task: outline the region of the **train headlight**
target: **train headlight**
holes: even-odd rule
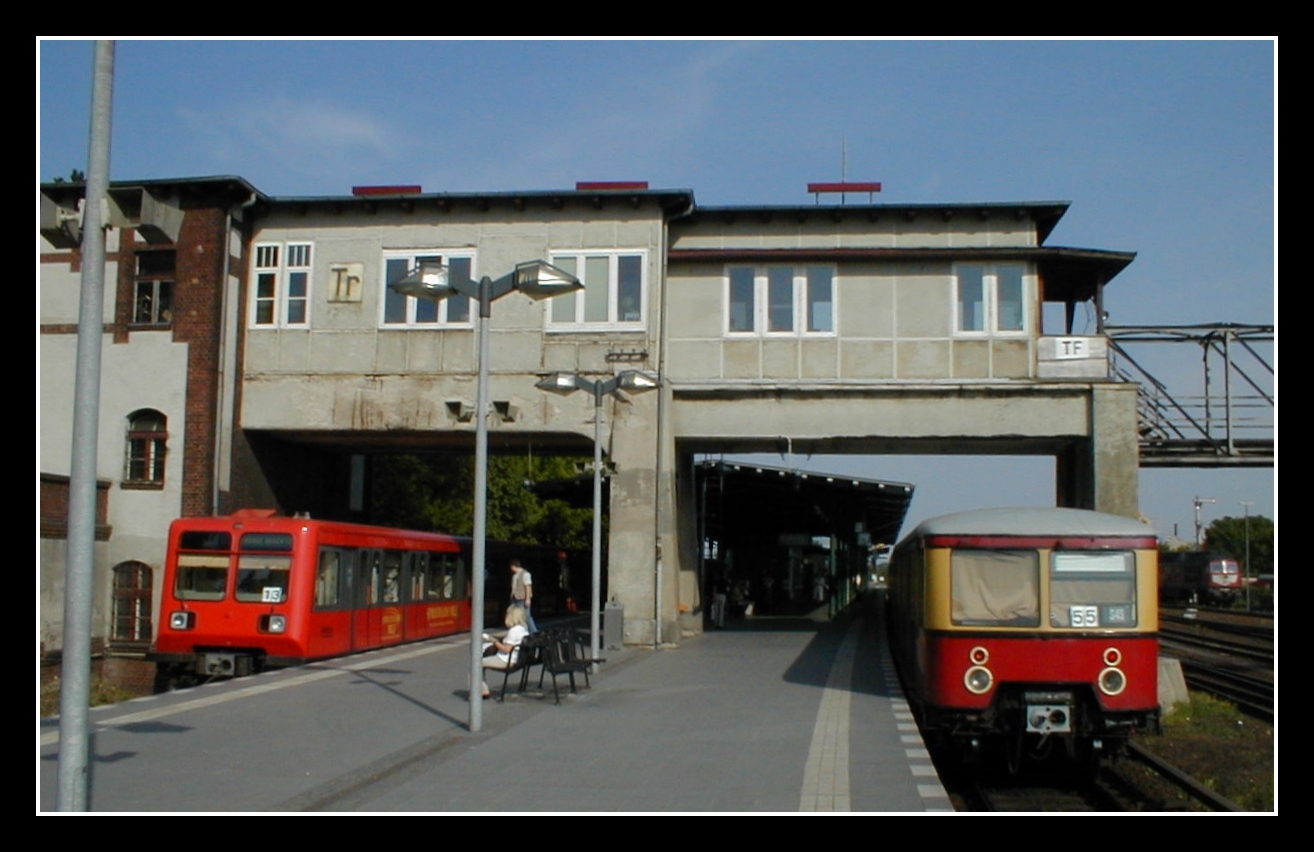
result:
[[[277,634],[285,633],[287,626],[286,616],[281,614],[270,614],[261,616],[259,628],[262,632]]]
[[[195,619],[195,613],[188,611],[175,611],[170,613],[169,618],[169,628],[175,630],[190,630],[194,627]]]
[[[1101,691],[1108,695],[1113,696],[1120,694],[1125,688],[1127,684],[1127,677],[1118,668],[1108,667],[1101,672],[1098,679],[1098,684]]]
[[[968,690],[974,694],[980,695],[988,691],[993,686],[993,676],[989,669],[982,666],[973,666],[967,670],[964,676],[964,684]]]

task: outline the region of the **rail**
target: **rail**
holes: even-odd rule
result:
[[[1114,378],[1139,385],[1138,414],[1141,467],[1271,467],[1274,463],[1275,391],[1271,350],[1274,339],[1274,326],[1221,323],[1183,326],[1106,326]],[[1154,364],[1141,351],[1140,344],[1194,344],[1200,351],[1203,382],[1187,382],[1178,363]],[[1195,384],[1194,393],[1169,390],[1172,383],[1179,386]],[[1172,372],[1173,383],[1162,378]]]

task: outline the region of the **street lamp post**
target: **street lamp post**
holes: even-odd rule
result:
[[[1251,590],[1252,580],[1250,572],[1250,537],[1249,510],[1254,501],[1239,501],[1243,507],[1245,532],[1245,566],[1242,580],[1246,594],[1246,609],[1247,613],[1251,612]]]
[[[1193,500],[1194,512],[1195,534],[1195,543],[1197,549],[1201,548],[1203,541],[1203,527],[1201,519],[1201,509],[1204,504],[1213,504],[1217,502],[1215,498],[1203,498],[1196,496]]]
[[[608,379],[594,380],[577,374],[555,373],[537,383],[537,388],[566,395],[580,389],[593,395],[594,403],[594,446],[591,599],[590,604],[590,657],[596,661],[600,656],[601,521],[602,449],[601,439],[602,401],[604,397],[620,389],[639,391],[654,389],[660,385],[656,376],[642,371],[625,370]],[[596,672],[597,663],[592,665]]]
[[[483,275],[477,284],[467,279],[451,276],[446,265],[424,262],[402,279],[389,286],[399,294],[436,302],[454,295],[464,295],[477,300],[479,307],[477,370],[478,376],[475,407],[476,437],[474,512],[472,540],[471,657],[468,728],[473,733],[482,729],[482,702],[474,691],[482,679],[482,637],[484,625],[487,519],[487,406],[489,375],[489,334],[492,301],[516,289],[535,299],[543,299],[581,289],[583,285],[576,277],[544,261],[536,260],[519,264],[509,273],[495,280]]]

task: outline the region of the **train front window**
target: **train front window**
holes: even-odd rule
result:
[[[293,537],[285,533],[246,533],[241,536],[236,598],[240,602],[282,603],[287,600],[291,563],[291,555],[274,555],[291,553],[293,546]],[[255,554],[248,551],[271,551],[275,552]]]
[[[241,602],[282,603],[287,600],[291,563],[291,557],[286,555],[250,554],[243,554],[239,557],[236,599]]]
[[[185,553],[178,556],[174,590],[175,597],[180,600],[196,600],[217,601],[224,599],[228,574],[229,558],[226,554],[189,554]]]
[[[1131,552],[1092,552],[1056,551],[1051,555],[1049,623],[1052,627],[1083,628],[1133,627],[1137,625],[1135,555]]]
[[[952,552],[951,570],[952,621],[955,625],[1036,627],[1040,622],[1039,573],[1039,556],[1035,550],[981,550],[957,549]]]
[[[1238,574],[1238,566],[1236,562],[1229,560],[1212,560],[1209,564],[1209,570],[1211,574],[1226,575],[1234,576]]]

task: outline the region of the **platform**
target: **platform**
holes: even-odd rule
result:
[[[744,620],[669,649],[614,652],[589,689],[554,705],[550,689],[484,703],[484,731],[472,736],[465,729],[467,646],[461,639],[423,643],[94,709],[90,807],[97,811],[655,812],[944,811],[952,810],[902,697],[877,620],[856,615],[828,623],[802,618]],[[53,809],[58,729],[49,719],[41,724],[40,801],[42,810]]]

